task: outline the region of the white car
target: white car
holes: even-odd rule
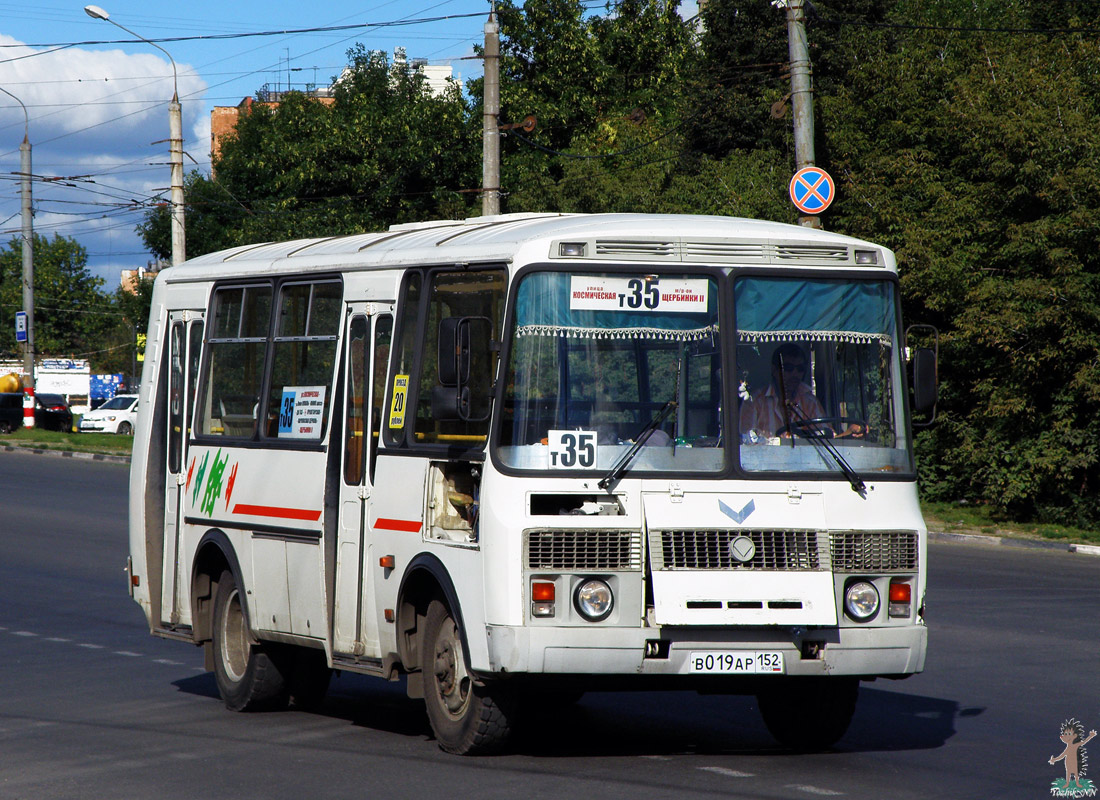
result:
[[[85,413],[81,419],[79,428],[81,432],[99,432],[125,434],[132,434],[137,415],[138,395],[117,395],[98,408]]]

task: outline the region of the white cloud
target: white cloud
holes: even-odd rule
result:
[[[148,258],[134,228],[143,216],[138,203],[166,193],[170,182],[168,164],[169,110],[173,87],[171,63],[158,51],[133,53],[128,49],[95,50],[72,48],[49,51],[32,49],[2,34],[0,52],[0,85],[24,102],[29,116],[29,135],[33,153],[33,171],[36,175],[69,180],[34,181],[35,232],[73,237],[87,248],[94,272],[106,278],[109,290],[117,286],[117,270],[145,264]],[[188,64],[177,64],[178,86],[183,108],[184,149],[205,169],[209,150],[209,112],[202,98],[208,85]],[[0,93],[0,175],[19,171],[18,143],[22,138],[25,117],[17,102]],[[0,192],[0,220],[16,215],[0,226],[0,242],[6,241],[19,226],[18,183],[4,182]],[[196,167],[185,155],[185,170]],[[134,49],[149,46],[135,41]]]

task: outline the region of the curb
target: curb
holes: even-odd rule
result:
[[[938,541],[977,544],[989,546],[1003,546],[1032,549],[1042,549],[1096,556],[1100,556],[1100,545],[1074,544],[1048,540],[1022,538],[980,534],[969,534],[929,531],[929,540]]]
[[[57,450],[50,449],[8,445],[2,445],[2,451],[9,452],[30,453],[34,454],[76,459],[130,464],[131,456],[124,456]]]

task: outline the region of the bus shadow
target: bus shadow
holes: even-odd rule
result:
[[[754,697],[701,695],[691,692],[592,694],[571,707],[536,710],[525,720],[513,751],[525,754],[556,757],[575,757],[589,755],[758,754],[786,754],[791,751],[777,743],[764,726]],[[962,708],[956,701],[918,695],[906,694],[863,686],[854,719],[846,735],[832,749],[836,752],[882,752],[941,748],[954,734],[956,717],[980,715],[985,709]]]
[[[791,752],[774,740],[762,722],[753,696],[702,695],[689,691],[592,693],[571,704],[562,704],[555,694],[542,705],[537,694],[528,695],[509,753],[549,758],[570,757],[696,754],[705,755],[782,755]],[[953,700],[899,692],[863,685],[854,719],[846,735],[833,748],[833,752],[883,752],[933,749],[942,747],[956,732],[956,718],[981,715],[983,708],[965,707]],[[429,739],[434,739],[422,701],[407,698],[404,680],[392,683],[344,672],[333,680],[323,706],[310,712],[379,732]],[[219,699],[212,672],[173,682],[180,691],[203,697]]]

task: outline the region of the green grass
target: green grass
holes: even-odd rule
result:
[[[988,506],[969,504],[922,502],[922,511],[929,528],[936,531],[1061,540],[1070,543],[1083,543],[1100,544],[1100,530],[1081,529],[1070,526],[1038,523],[1017,523],[997,517]]]
[[[125,435],[93,433],[79,433],[51,431],[36,428],[31,430],[21,429],[11,434],[0,436],[0,444],[21,447],[114,455],[130,455],[134,437]]]
[[[922,511],[930,529],[936,531],[1061,540],[1070,543],[1087,543],[1100,544],[1100,530],[1089,530],[1060,525],[1017,523],[996,517],[988,506],[952,503],[922,502]],[[111,434],[55,432],[37,429],[31,430],[21,429],[14,433],[0,437],[0,444],[24,447],[127,456],[131,453],[133,436]]]

